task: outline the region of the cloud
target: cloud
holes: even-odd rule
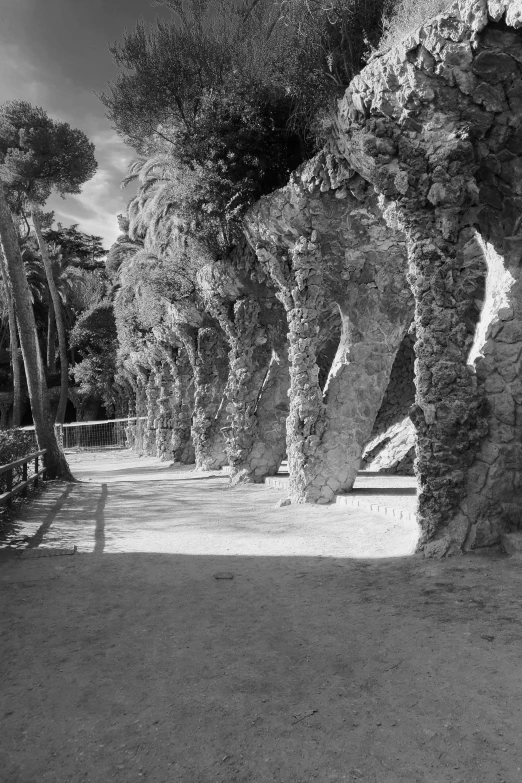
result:
[[[81,231],[102,236],[106,248],[110,247],[120,233],[117,222],[117,214],[125,211],[126,204],[132,194],[121,192],[120,184],[134,155],[133,151],[122,142],[103,115],[104,108],[91,91],[78,89],[65,74],[47,71],[32,64],[19,45],[4,41],[0,47],[0,103],[15,99],[26,100],[45,109],[53,119],[69,122],[71,126],[81,128],[95,145],[95,153],[99,168],[94,177],[83,186],[81,194],[68,196],[64,199],[52,194],[45,209],[55,211],[55,219],[67,225],[78,223]]]
[[[120,184],[134,155],[133,151],[126,146],[111,128],[99,130],[90,137],[94,144],[99,167],[94,177],[83,186],[81,194],[67,197],[60,205],[53,206],[58,214],[67,215],[81,224],[81,230],[102,236],[108,248],[120,233],[117,222],[117,214],[124,212],[131,193],[122,192]]]
[[[48,202],[48,208],[55,210],[55,219],[65,224],[78,223],[81,230],[87,233],[98,235],[102,237],[107,248],[114,242],[120,232],[117,222],[117,214],[125,211],[128,196],[120,190],[119,183],[125,172],[128,155],[123,151],[117,150],[116,156],[112,158],[112,165],[100,167],[92,179],[85,183],[80,194],[68,196],[64,199],[53,195]]]
[[[43,78],[40,70],[29,61],[22,51],[19,45],[2,40],[0,48],[0,103],[10,100],[21,99],[40,106],[49,102],[50,92],[49,86]]]

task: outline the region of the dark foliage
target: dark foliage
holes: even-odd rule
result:
[[[94,155],[94,146],[81,130],[73,129],[67,124],[50,119],[44,110],[23,101],[10,101],[0,106],[0,178],[9,185],[12,201],[18,214],[26,201],[43,205],[53,188],[61,195],[80,192],[81,185],[96,173],[97,164]]]
[[[94,397],[100,397],[107,406],[113,403],[113,394],[117,341],[116,324],[113,303],[105,300],[92,307],[81,316],[72,331],[70,336],[71,344],[78,352],[83,359],[73,368],[74,377],[82,393]]]
[[[114,127],[140,154],[149,155],[162,149],[183,167],[201,170],[203,182],[194,214],[204,214],[202,222],[212,224],[218,215],[228,246],[233,235],[233,228],[251,202],[286,183],[289,173],[316,150],[319,121],[364,62],[365,51],[377,43],[382,32],[382,17],[394,0],[335,0],[329,3],[286,0],[278,4],[265,0],[162,0],[176,15],[171,23],[160,22],[147,33],[143,23],[124,35],[122,42],[110,47],[121,73],[102,98]]]
[[[55,229],[50,228],[43,232],[46,242],[59,248],[61,255],[68,264],[87,270],[105,269],[105,257],[108,251],[104,249],[101,237],[84,233],[78,230],[78,224],[74,224],[69,227],[65,227],[60,222]]]
[[[0,431],[0,465],[5,465],[23,458],[36,450],[34,438],[34,434],[18,429],[8,429],[10,430]],[[0,494],[6,491],[6,474],[0,474]],[[15,469],[14,484],[21,479],[22,468]]]

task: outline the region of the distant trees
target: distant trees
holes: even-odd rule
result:
[[[107,252],[104,248],[101,237],[85,233],[78,230],[78,223],[65,228],[59,221],[56,228],[49,228],[43,231],[43,236],[47,244],[57,247],[66,265],[88,270],[105,269],[105,257]]]
[[[1,289],[5,299],[4,299],[7,312],[7,318],[9,333],[9,342],[11,358],[13,385],[13,404],[12,421],[13,427],[19,427],[21,422],[21,382],[20,353],[15,311],[13,299],[10,286],[6,259],[0,250],[0,269]]]
[[[43,110],[22,101],[11,101],[0,107],[0,237],[6,261],[9,281],[14,299],[33,417],[40,447],[48,449],[48,471],[51,478],[72,478],[64,456],[57,444],[49,412],[44,369],[37,338],[36,327],[28,284],[25,274],[12,213],[19,215],[31,212],[55,313],[60,346],[62,382],[59,414],[62,420],[67,398],[68,370],[65,336],[60,303],[41,227],[41,208],[53,189],[62,195],[80,191],[81,185],[95,173],[97,165],[94,156],[94,148],[83,132],[71,128],[68,124],[51,120]]]
[[[74,367],[74,377],[84,395],[94,397],[99,397],[107,407],[114,404],[113,392],[116,369],[117,333],[113,304],[109,299],[104,299],[96,303],[82,314],[73,328],[70,336],[71,346],[79,352],[82,358],[80,362]]]

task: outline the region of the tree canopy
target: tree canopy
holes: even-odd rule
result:
[[[68,123],[51,120],[45,111],[24,101],[10,101],[0,106],[0,178],[8,187],[11,202],[18,214],[26,202],[43,205],[53,189],[61,195],[79,193],[83,183],[95,174],[97,167],[93,145],[81,130],[71,128]]]
[[[169,177],[184,200],[182,209],[177,196],[177,211],[188,211],[199,235],[204,235],[212,248],[226,254],[235,241],[244,211],[261,196],[287,183],[290,172],[317,150],[322,123],[334,101],[364,63],[365,54],[379,42],[383,18],[395,0],[217,0],[161,0],[174,13],[171,21],[159,21],[148,30],[142,22],[110,47],[120,73],[101,98],[115,129],[145,159],[154,158],[158,153],[171,159]]]

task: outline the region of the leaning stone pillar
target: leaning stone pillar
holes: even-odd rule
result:
[[[287,451],[290,479],[290,493],[294,502],[317,502],[321,496],[317,484],[324,484],[328,477],[319,476],[316,456],[326,425],[325,408],[319,383],[319,370],[316,360],[319,344],[319,323],[324,301],[324,284],[322,272],[322,259],[316,230],[308,238],[301,236],[287,253],[274,254],[261,247],[257,248],[258,256],[279,287],[279,295],[285,307],[288,323],[289,364],[290,368],[290,402],[287,423]]]
[[[193,369],[194,385],[194,407],[192,419],[192,441],[194,446],[196,467],[203,470],[217,470],[227,464],[226,443],[223,431],[226,413],[224,406],[227,375],[227,352],[224,338],[218,329],[210,326],[195,327],[176,323],[174,327],[183,343]]]
[[[252,444],[248,455],[246,469],[254,482],[261,480],[266,476],[275,475],[278,471],[286,452],[286,423],[289,412],[289,395],[290,379],[287,347],[284,343],[277,345],[273,348],[269,366],[260,391],[256,406],[256,427]]]
[[[168,357],[171,379],[169,398],[168,402],[171,424],[170,450],[173,460],[182,464],[190,464],[194,462],[194,450],[191,440],[191,425],[193,405],[193,375],[186,351],[180,347],[174,346],[169,350]]]
[[[269,472],[269,464],[264,462],[262,451],[258,448],[252,453],[254,444],[258,439],[258,424],[257,405],[261,390],[270,365],[271,352],[266,332],[260,321],[260,304],[251,297],[245,297],[234,303],[234,320],[226,320],[223,326],[230,344],[228,378],[226,392],[226,410],[229,415],[225,432],[228,463],[231,468],[231,480],[234,484],[242,482],[259,481]]]
[[[318,378],[319,374],[316,358],[319,346],[319,320],[324,299],[324,289],[321,254],[317,242],[317,236],[315,231],[309,238],[302,237],[296,243],[291,252],[292,283],[287,290],[285,301],[287,307],[290,372],[290,404],[287,422],[287,453],[289,466],[291,498],[296,502],[317,501],[321,494],[316,485],[329,477],[319,476],[316,455],[325,428],[325,412]]]
[[[342,320],[341,334],[338,349],[324,389],[325,416],[325,432],[315,458],[323,464],[317,467],[317,475],[328,477],[321,487],[321,496],[330,501],[337,492],[349,491],[353,487],[360,465],[363,450],[370,436],[387,387],[395,357],[411,318],[411,299],[406,299],[401,305],[398,292],[391,285],[388,296],[386,289],[361,287],[358,297],[339,302]]]
[[[489,0],[460,0],[439,17],[429,21],[398,47],[367,67],[353,83],[340,105],[336,146],[349,162],[395,205],[408,240],[411,282],[416,302],[416,405],[413,416],[417,431],[416,471],[419,485],[418,516],[422,531],[420,549],[427,555],[443,556],[498,542],[503,532],[520,527],[522,452],[522,399],[519,378],[522,344],[520,264],[522,252],[520,173],[522,169],[522,39],[518,4]],[[477,292],[486,259],[487,265],[486,300],[477,329]]]
[[[386,389],[397,350],[411,321],[412,305],[410,292],[405,286],[405,279],[399,255],[388,257],[389,266],[373,270],[371,285],[350,284],[346,295],[336,294],[342,318],[342,328],[338,349],[323,393],[320,387],[316,359],[319,346],[319,331],[317,317],[314,324],[313,315],[321,312],[323,286],[318,271],[320,260],[313,266],[314,256],[297,253],[292,260],[292,266],[309,285],[303,285],[304,294],[296,303],[301,306],[289,309],[290,409],[287,425],[287,442],[291,496],[295,502],[331,503],[337,493],[349,491],[352,487],[359,469],[363,449],[369,437]],[[297,286],[290,291],[295,302]],[[310,290],[317,296],[310,299]],[[307,278],[303,274],[303,266],[307,272]]]
[[[200,271],[199,282],[209,311],[219,324],[229,344],[226,401],[227,422],[224,431],[232,484],[244,482],[261,482],[265,476],[276,472],[284,453],[284,445],[272,430],[275,423],[281,419],[279,407],[275,412],[260,408],[263,391],[268,392],[267,379],[271,377],[270,389],[275,392],[274,404],[279,404],[278,394],[279,384],[274,382],[277,363],[272,361],[275,346],[279,347],[285,340],[287,329],[285,313],[277,299],[273,284],[260,272],[254,252],[244,238],[229,255],[226,262],[207,266]],[[266,433],[268,439],[265,444],[262,439]]]
[[[135,368],[136,374],[135,393],[136,405],[136,421],[134,443],[133,448],[140,454],[144,452],[145,448],[146,416],[147,418],[147,399],[146,395],[147,383],[147,375],[144,369],[138,367]]]
[[[134,376],[130,373],[128,369],[124,369],[122,373],[124,380],[124,384],[127,391],[127,411],[128,421],[125,427],[126,442],[128,449],[137,450],[137,437],[138,431],[136,417],[136,404],[137,384]]]
[[[155,428],[156,432],[155,440],[156,448],[156,455],[162,460],[173,460],[172,447],[172,441],[173,419],[171,405],[171,400],[173,389],[173,382],[169,361],[165,360],[161,363],[159,372],[157,374],[157,380],[159,384],[159,392],[156,403],[157,406],[156,411]]]
[[[330,503],[338,492],[350,491],[357,473],[364,445],[369,436],[385,390],[397,348],[412,318],[412,295],[406,280],[406,250],[403,235],[394,227],[386,224],[374,190],[351,169],[336,166],[330,156],[322,154],[294,174],[287,187],[261,200],[247,216],[247,229],[260,261],[275,285],[287,315],[291,387],[287,439],[291,497],[294,502]],[[333,307],[338,307],[342,316],[342,335],[324,395],[319,379],[318,354],[323,337],[319,327],[328,320]]]
[[[155,424],[157,412],[157,402],[160,392],[160,387],[158,381],[160,366],[155,363],[150,372],[146,388],[146,419],[144,437],[144,449],[147,455],[152,456],[156,456],[156,428]]]

